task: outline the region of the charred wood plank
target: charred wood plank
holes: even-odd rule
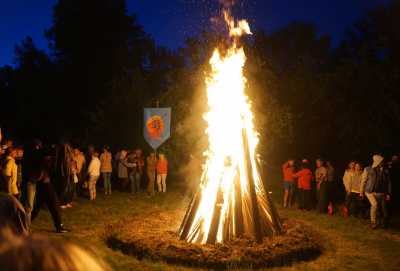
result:
[[[223,198],[223,193],[220,187],[219,186],[218,191],[216,197],[214,209],[210,227],[206,243],[209,244],[215,244],[217,240],[217,235],[219,227],[220,219],[221,215],[221,211],[224,199]]]

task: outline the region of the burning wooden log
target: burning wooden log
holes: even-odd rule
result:
[[[238,238],[249,237],[258,242],[262,242],[264,237],[279,234],[282,230],[280,220],[262,181],[255,157],[258,138],[254,128],[251,106],[245,93],[246,79],[242,73],[246,58],[244,50],[236,43],[242,34],[251,34],[250,28],[246,21],[235,22],[227,11],[223,13],[229,30],[232,46],[223,53],[216,49],[210,61],[212,71],[206,80],[209,111],[204,115],[208,123],[207,133],[209,140],[209,147],[206,153],[207,160],[204,166],[206,170],[202,178],[200,191],[196,193],[190,204],[180,229],[180,238],[190,242],[205,244],[221,243]]]
[[[245,166],[245,170],[246,174],[250,200],[251,204],[251,212],[252,212],[254,236],[257,242],[262,242],[263,236],[261,225],[260,212],[259,214],[258,202],[255,185],[252,166],[251,161],[251,157],[248,144],[247,134],[245,129],[242,129],[243,146],[244,154]]]
[[[196,212],[199,206],[201,198],[201,190],[202,189],[198,188],[191,201],[189,205],[189,206],[179,230],[180,238],[182,240],[187,239],[188,235],[193,224],[193,222],[195,218]],[[206,175],[206,172],[202,174],[202,175],[200,184],[204,182],[205,181],[204,179]]]
[[[188,209],[186,213],[183,221],[179,230],[180,235],[180,239],[183,240],[187,238],[193,223],[195,217],[196,211],[199,205],[200,201],[200,191],[197,191],[191,201]]]
[[[213,244],[216,242],[218,233],[220,220],[221,216],[221,209],[224,201],[223,194],[221,190],[221,188],[219,188],[219,190],[216,195],[215,206],[214,206],[212,218],[210,227],[207,239],[207,244]]]
[[[241,175],[237,174],[235,180],[234,186],[235,192],[235,199],[233,204],[234,212],[233,210],[234,216],[234,224],[235,230],[234,228],[234,233],[237,237],[241,237],[243,235],[244,231],[244,224],[242,200],[242,191],[240,181],[240,176]]]

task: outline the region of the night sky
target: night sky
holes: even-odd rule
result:
[[[339,41],[345,30],[367,10],[389,0],[335,0],[331,1],[311,0],[300,1],[296,0],[237,0],[237,15],[244,17],[250,21],[252,28],[262,28],[269,32],[279,28],[292,21],[303,21],[315,23],[320,34],[331,34],[335,43]],[[182,45],[186,36],[195,34],[199,29],[208,27],[210,18],[218,13],[218,0],[127,0],[129,12],[138,14],[139,21],[158,43],[172,48],[176,48]],[[47,48],[47,43],[43,34],[44,29],[48,28],[51,24],[52,6],[58,1],[54,0],[42,0],[38,1],[24,0],[0,0],[0,66],[6,64],[13,64],[13,46],[29,34],[39,48]]]

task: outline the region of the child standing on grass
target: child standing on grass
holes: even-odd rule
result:
[[[166,191],[166,182],[168,167],[168,162],[166,158],[165,159],[165,155],[160,153],[159,155],[159,159],[157,162],[157,180],[158,192],[162,192],[165,193]]]
[[[89,184],[89,188],[90,200],[94,200],[96,197],[96,183],[100,175],[100,171],[101,163],[98,157],[99,155],[99,153],[95,151],[92,155],[92,158],[88,168]]]

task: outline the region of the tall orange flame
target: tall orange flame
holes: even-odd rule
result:
[[[229,28],[229,33],[233,40],[233,44],[223,56],[218,49],[215,49],[210,61],[212,72],[206,79],[208,104],[209,110],[204,116],[208,124],[206,131],[209,141],[209,147],[205,153],[206,159],[200,190],[189,209],[181,228],[181,237],[190,242],[203,243],[220,243],[235,237],[246,235],[255,236],[259,238],[280,231],[280,222],[271,214],[270,205],[257,166],[255,151],[259,140],[254,128],[253,117],[249,100],[245,93],[246,79],[243,73],[246,58],[243,48],[237,45],[237,39],[244,34],[251,34],[250,27],[244,19],[236,23],[227,10],[223,16]]]

